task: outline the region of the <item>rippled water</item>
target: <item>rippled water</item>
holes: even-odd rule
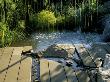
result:
[[[32,35],[33,40],[34,42],[34,46],[33,44],[35,52],[39,51],[40,49],[40,51],[47,48],[49,46],[56,43],[70,43],[68,44],[73,43],[81,43],[90,44],[94,42],[101,42],[102,40],[101,39],[101,35],[94,33],[81,33],[79,31],[75,32],[58,32],[44,33],[36,33]]]

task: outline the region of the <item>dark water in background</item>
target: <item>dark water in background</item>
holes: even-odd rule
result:
[[[63,44],[68,43],[68,44],[75,43],[81,43],[90,44],[96,42],[102,42],[101,35],[100,35],[96,33],[81,33],[80,31],[74,32],[68,31],[70,32],[65,31],[61,32],[57,31],[58,32],[48,32],[50,33],[45,32],[41,32],[32,34],[32,39],[33,45],[32,43],[35,52],[40,51],[47,48],[49,46],[53,44],[58,43],[62,44],[65,43]]]

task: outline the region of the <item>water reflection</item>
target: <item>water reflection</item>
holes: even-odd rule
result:
[[[36,33],[32,35],[33,39],[34,45],[33,44],[35,52],[40,51],[47,48],[48,46],[56,43],[72,43],[70,42],[77,43],[81,43],[90,44],[94,42],[101,42],[101,35],[94,33],[80,33],[79,31],[75,32],[67,32],[63,31],[65,32],[58,32],[44,33]],[[89,47],[88,45],[87,47]]]

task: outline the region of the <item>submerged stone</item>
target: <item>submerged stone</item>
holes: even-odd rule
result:
[[[50,46],[44,51],[44,56],[51,57],[59,57],[62,58],[60,57],[64,58],[68,57],[72,57],[73,54],[75,50],[74,46],[71,44],[54,44]]]

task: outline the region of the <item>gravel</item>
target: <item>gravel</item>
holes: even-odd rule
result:
[[[36,59],[32,59],[32,82],[39,82],[40,80],[40,62]]]

